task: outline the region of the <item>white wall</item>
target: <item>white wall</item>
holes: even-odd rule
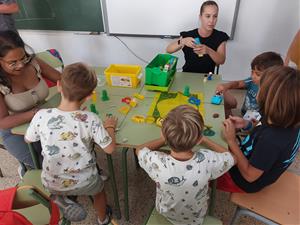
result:
[[[241,0],[235,33],[234,40],[228,42],[227,47],[227,59],[225,65],[222,65],[220,72],[225,80],[241,79],[250,75],[250,63],[253,57],[264,51],[275,51],[284,56],[291,41],[296,32],[300,27],[300,0],[290,0],[286,1],[278,0]],[[80,35],[69,32],[24,31],[19,32],[26,43],[32,47],[37,52],[50,48],[55,48],[60,51],[66,64],[81,61],[94,65],[98,65],[107,66],[113,63],[136,64],[144,66],[147,64],[138,59],[132,54],[126,48],[121,42],[114,37],[103,34],[99,35]],[[164,53],[167,45],[171,40],[167,39],[136,37],[120,37],[135,53],[147,61],[150,61],[158,53]],[[178,67],[182,66],[184,62],[182,51],[175,54],[180,57]]]

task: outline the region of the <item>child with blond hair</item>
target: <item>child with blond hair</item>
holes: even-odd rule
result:
[[[95,152],[93,150],[93,143],[98,144],[106,153],[110,154],[114,151],[115,145],[115,136],[114,132],[118,120],[114,117],[108,117],[103,123],[97,115],[91,112],[81,110],[80,107],[92,93],[97,84],[97,78],[95,73],[85,65],[81,63],[76,63],[70,65],[65,68],[62,74],[61,80],[57,82],[58,91],[61,93],[62,98],[60,104],[57,108],[42,109],[34,116],[26,133],[25,138],[27,142],[34,142],[40,140],[42,145],[43,164],[42,177],[42,182],[45,187],[51,193],[58,204],[63,208],[65,217],[72,221],[83,220],[86,214],[79,210],[75,216],[73,212],[80,207],[65,196],[76,196],[81,195],[94,196],[94,206],[98,216],[98,225],[110,224],[110,213],[106,204],[106,198],[104,190],[104,183],[97,168]]]
[[[183,225],[184,224],[198,225],[202,223],[207,211],[208,191],[208,187],[209,181],[217,178],[230,169],[234,164],[234,158],[227,150],[202,135],[204,124],[202,117],[196,109],[187,105],[181,105],[170,111],[162,124],[162,137],[156,140],[151,141],[138,147],[136,150],[140,165],[156,183],[156,210],[165,217],[173,224]],[[156,151],[166,143],[171,149],[170,153]],[[199,142],[218,152],[216,152],[198,147],[192,150]]]

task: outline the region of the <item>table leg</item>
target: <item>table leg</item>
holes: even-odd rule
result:
[[[123,148],[122,151],[122,165],[123,181],[124,199],[124,204],[125,220],[128,221],[129,219],[129,209],[128,192],[128,181],[127,164],[127,156],[128,148]]]
[[[121,219],[121,212],[119,203],[119,199],[118,192],[116,184],[115,176],[113,164],[112,157],[110,154],[106,154],[107,158],[108,167],[110,176],[110,180],[114,197],[114,203],[116,210],[116,217],[117,219]]]
[[[33,144],[32,143],[28,143],[28,147],[30,151],[31,156],[35,167],[35,169],[41,169],[41,168],[37,154],[33,147]]]
[[[211,189],[210,198],[210,202],[208,210],[208,215],[213,216],[214,214],[215,202],[216,194],[217,180],[213,180],[212,182],[211,180]]]

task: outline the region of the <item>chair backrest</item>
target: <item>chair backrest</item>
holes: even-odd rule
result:
[[[33,224],[36,225],[42,225],[49,224],[54,225],[58,224],[60,219],[58,206],[52,202],[44,193],[37,188],[33,186],[22,186],[17,188],[15,187],[4,190],[1,191],[1,209],[0,224],[10,225],[14,224],[25,225]]]
[[[36,56],[41,59],[54,68],[64,69],[64,64],[59,52],[57,50],[53,49],[50,49],[45,51],[37,53],[36,52]]]
[[[157,212],[155,208],[152,209],[151,213],[145,222],[144,225],[172,225],[166,218]],[[214,217],[210,216],[207,215],[204,219],[202,225],[221,225],[224,223],[218,219]]]
[[[254,212],[271,220],[277,223],[282,224],[300,224],[300,214],[299,216],[300,208],[299,200],[300,192],[300,176],[290,172],[285,172],[275,183],[256,193],[232,193],[231,197],[231,201],[236,204],[242,207]]]
[[[288,57],[290,61],[294,62],[297,66],[298,69],[300,69],[300,30],[299,30],[291,43],[287,53],[287,57]]]
[[[36,56],[41,59],[54,68],[58,69],[61,71],[63,70],[64,66],[64,64],[61,56],[59,52],[55,49],[49,49],[43,52],[36,53]],[[44,79],[49,87],[52,87],[56,85],[57,84],[45,78]]]

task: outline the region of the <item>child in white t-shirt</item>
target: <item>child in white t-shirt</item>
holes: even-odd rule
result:
[[[177,107],[169,112],[162,125],[162,137],[145,144],[136,149],[136,153],[138,156],[140,165],[156,183],[156,210],[165,217],[173,224],[185,224],[198,225],[202,223],[207,211],[208,191],[209,181],[215,179],[223,174],[231,168],[234,164],[234,159],[230,153],[224,148],[216,144],[207,138],[202,136],[202,132],[204,125],[203,119],[198,111],[192,107],[187,105],[183,105]],[[192,151],[193,147],[199,143],[204,144],[219,153],[206,149],[202,149],[198,148]],[[166,144],[172,149],[169,153],[154,151]]]
[[[62,97],[60,104],[57,108],[43,109],[37,112],[33,118],[27,131],[25,136],[26,142],[34,142],[40,140],[42,145],[43,164],[42,177],[42,184],[48,189],[50,193],[56,196],[83,195],[93,195],[95,210],[97,211],[99,224],[108,224],[110,219],[106,211],[106,201],[104,189],[104,183],[99,174],[97,167],[95,154],[93,151],[93,143],[98,144],[106,153],[110,154],[114,151],[115,145],[115,137],[114,133],[117,122],[116,117],[109,117],[103,123],[97,115],[91,112],[79,110],[81,106],[87,98],[91,95],[97,84],[97,78],[94,72],[82,63],[76,63],[66,67],[63,72],[61,79],[57,85]],[[68,208],[65,213],[69,217],[68,219],[75,221],[84,218],[73,216],[74,207]]]

